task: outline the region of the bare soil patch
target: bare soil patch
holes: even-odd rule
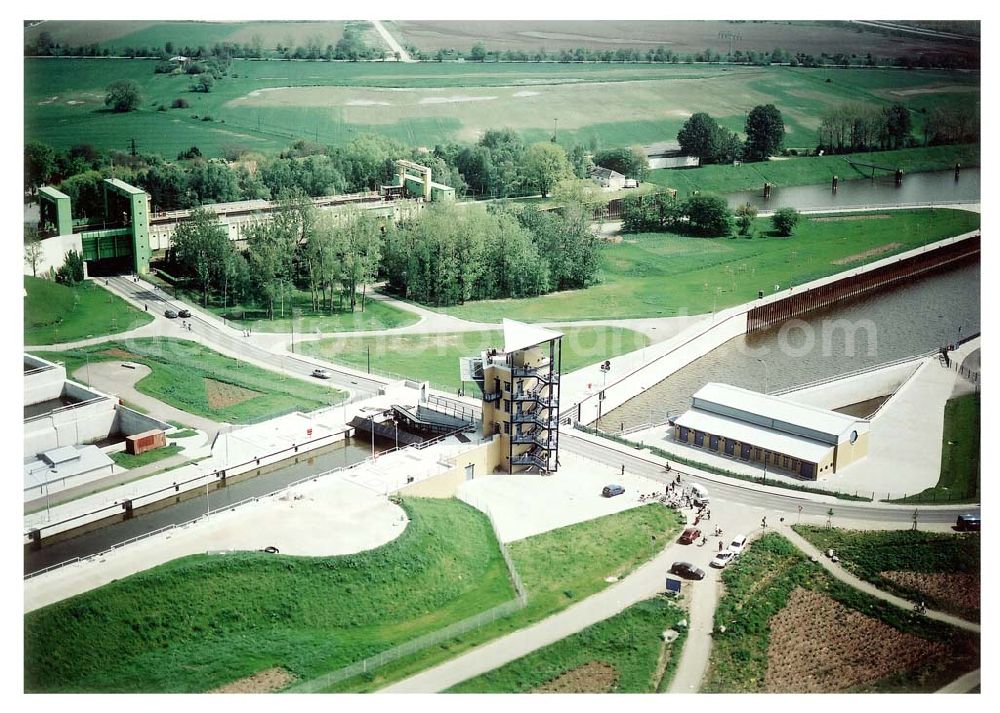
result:
[[[843,265],[852,263],[889,252],[902,246],[898,241],[884,245],[875,247],[863,252],[843,257],[832,262],[832,264],[839,265]]]
[[[262,393],[231,384],[208,378],[204,378],[208,406],[213,409],[221,409],[241,403],[257,396]]]
[[[618,674],[615,668],[603,662],[593,661],[566,672],[546,683],[534,689],[532,693],[600,693],[611,692],[617,683]]]
[[[132,360],[136,358],[136,355],[119,348],[113,348],[100,351],[100,354],[127,360]]]
[[[968,573],[927,573],[896,571],[879,572],[881,576],[899,585],[922,593],[939,601],[948,603],[959,609],[980,609],[981,591],[980,575]]]
[[[273,667],[256,673],[212,690],[210,693],[268,693],[278,691],[286,687],[295,680],[295,676],[280,667]]]
[[[913,669],[930,659],[948,653],[948,646],[899,631],[884,623],[844,606],[828,596],[798,587],[792,593],[787,604],[770,622],[771,631],[765,687],[766,692],[799,693],[824,693],[850,690],[865,686],[892,675]]]

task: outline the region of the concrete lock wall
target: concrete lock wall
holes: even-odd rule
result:
[[[797,403],[828,409],[835,409],[875,398],[892,394],[920,367],[921,358],[899,364],[814,386],[792,391],[782,394],[784,398]]]
[[[105,398],[93,403],[64,410],[24,423],[24,453],[27,457],[62,446],[86,443],[104,438],[111,432],[115,419],[115,401]]]
[[[61,395],[66,377],[65,367],[57,364],[55,367],[38,373],[26,376],[24,380],[24,399],[23,403],[27,406],[57,398]]]
[[[494,438],[470,450],[462,452],[453,458],[455,465],[444,472],[422,481],[403,488],[399,491],[401,495],[420,497],[449,498],[454,497],[462,483],[467,481],[466,467],[470,465],[474,466],[473,477],[478,478],[492,474],[502,458],[502,439]]]
[[[167,431],[173,428],[170,424],[140,413],[118,404],[115,413],[114,429],[126,435],[132,435],[152,430],[160,430]]]

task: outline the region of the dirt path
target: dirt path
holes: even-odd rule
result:
[[[73,377],[91,384],[97,389],[120,397],[146,410],[152,417],[165,421],[174,420],[207,432],[210,441],[215,437],[222,424],[200,416],[194,415],[168,405],[135,389],[135,384],[151,372],[150,368],[141,364],[136,364],[134,369],[124,368],[121,361],[96,362],[80,368],[73,373]]]
[[[394,53],[398,53],[399,61],[409,63],[416,62],[402,46],[392,36],[384,26],[380,20],[370,20],[376,30]]]
[[[912,610],[915,603],[884,591],[850,573],[838,564],[831,561],[827,558],[815,547],[804,538],[796,533],[790,526],[781,526],[779,531],[804,553],[817,559],[819,564],[837,579],[857,589],[903,609]],[[937,611],[927,610],[925,616],[971,632],[980,633],[980,625],[969,622],[953,615]]]

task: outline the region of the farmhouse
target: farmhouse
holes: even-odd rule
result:
[[[678,441],[745,461],[753,461],[812,480],[834,473],[868,454],[869,421],[720,383],[708,383],[694,394],[692,408],[673,421],[674,438]]]
[[[627,180],[625,176],[613,170],[598,166],[591,170],[590,178],[601,187],[607,190],[619,190],[625,188]]]

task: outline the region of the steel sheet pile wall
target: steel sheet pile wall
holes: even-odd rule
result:
[[[968,239],[901,259],[894,263],[840,279],[751,309],[747,313],[746,332],[750,333],[764,329],[805,313],[837,302],[891,286],[903,280],[937,269],[942,266],[968,257],[980,252],[981,237],[977,235]]]

